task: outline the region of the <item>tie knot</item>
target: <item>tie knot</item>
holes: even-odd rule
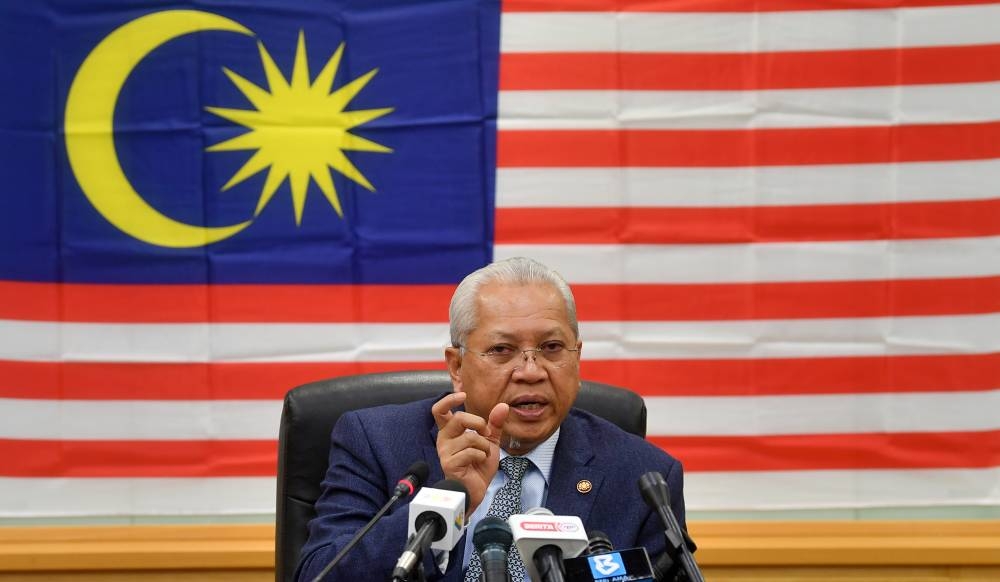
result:
[[[532,462],[526,457],[508,456],[500,461],[500,467],[507,475],[510,480],[515,481],[521,481],[524,475]]]

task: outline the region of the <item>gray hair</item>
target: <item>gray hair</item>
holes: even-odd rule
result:
[[[506,284],[524,285],[538,283],[549,284],[557,289],[565,301],[568,323],[575,336],[579,339],[579,332],[575,300],[567,283],[556,271],[533,259],[522,257],[514,257],[490,264],[477,270],[465,277],[455,290],[449,308],[450,334],[453,347],[464,346],[468,336],[477,325],[476,300],[482,287],[486,284],[496,282]]]

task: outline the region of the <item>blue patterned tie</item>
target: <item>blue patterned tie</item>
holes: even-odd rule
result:
[[[497,492],[487,512],[487,516],[495,516],[506,520],[512,515],[522,513],[521,502],[522,479],[531,464],[530,460],[525,457],[508,456],[500,461],[500,467],[506,474],[508,478],[506,482]],[[508,556],[507,565],[511,580],[517,582],[524,580],[526,573],[522,560],[515,546],[512,546]],[[465,578],[465,582],[479,582],[482,575],[482,568],[479,554],[475,551],[470,559],[469,565]]]

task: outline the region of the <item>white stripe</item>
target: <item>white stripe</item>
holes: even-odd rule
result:
[[[584,342],[583,357],[591,359],[676,359],[766,358],[989,353],[1000,350],[1000,314],[939,317],[851,318],[799,320],[766,320],[723,322],[707,321],[671,322],[581,322],[581,336]]]
[[[730,129],[883,126],[909,124],[971,123],[1000,119],[1000,82],[940,85],[921,85],[889,87],[741,91],[504,91],[499,94],[499,130],[584,129]]]
[[[229,361],[286,362],[417,361],[443,361],[444,347],[449,344],[447,324],[112,324],[0,321],[0,359],[61,361],[183,362]]]
[[[814,395],[731,397],[646,397],[649,434],[664,436],[705,436],[716,435],[739,436],[814,434],[975,431],[1000,429],[1000,390],[979,392]],[[278,400],[256,401],[66,401],[15,399],[0,399],[0,438],[54,440],[272,440],[277,438],[282,403]]]
[[[545,52],[696,52],[729,53],[895,48],[935,46],[963,46],[1000,43],[1000,7],[993,5],[867,10],[794,11],[753,13],[643,13],[639,12],[569,13],[504,13],[501,22],[501,53]]]
[[[1000,351],[1000,314],[928,317],[856,318],[779,320],[644,322],[580,322],[585,357],[591,359],[745,358],[876,355],[990,353]],[[330,343],[349,342],[359,333],[359,326],[351,324],[100,324],[0,321],[0,359],[55,361],[143,361],[152,362],[203,361],[310,362],[345,361],[351,357],[363,361],[383,361],[384,353],[377,348],[382,341],[389,345],[405,336],[433,337],[443,325],[412,324],[376,325],[364,333],[369,350],[346,353],[326,351]],[[443,361],[443,342],[433,349],[414,348],[405,352],[407,361]],[[282,346],[282,354],[273,355],[274,346]],[[199,344],[210,335],[210,347]]]
[[[808,395],[731,397],[645,397],[648,410],[647,433],[656,435],[737,436],[906,432],[984,431],[1000,429],[1000,390],[979,392]]]
[[[685,472],[685,500],[688,511],[711,510],[744,510],[940,506],[993,505],[1000,503],[1000,468],[981,469],[933,469],[911,470],[737,472]]]
[[[275,477],[214,477],[210,478],[0,478],[0,499],[9,500],[0,505],[0,517],[194,515],[269,514],[275,513],[276,481]]]
[[[518,256],[531,257],[557,270],[571,283],[713,283],[862,280],[992,276],[1000,273],[1000,237],[925,240],[756,243],[752,244],[584,245],[503,244],[494,246],[495,260]]]
[[[1000,159],[978,161],[772,167],[707,168],[500,168],[497,172],[497,208],[560,207],[564,208],[629,206],[640,207],[710,207],[911,202],[943,200],[982,200],[1000,198]]]
[[[134,401],[103,401],[0,399],[0,438],[26,439],[111,440],[210,440],[277,439],[282,402],[275,400]]]

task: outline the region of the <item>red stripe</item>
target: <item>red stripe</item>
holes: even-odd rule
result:
[[[790,11],[855,10],[927,7],[932,6],[951,6],[993,4],[995,0],[773,0],[502,0],[502,12],[607,12],[611,11],[630,12],[757,12]]]
[[[0,361],[0,398],[89,400],[213,400],[244,399],[281,400],[289,389],[311,382],[340,376],[401,370],[446,369],[443,362],[360,362],[338,363],[160,363],[50,362]]]
[[[1000,233],[1000,197],[999,199],[904,203],[742,207],[606,207],[584,208],[497,208],[495,240],[497,244],[673,244],[856,240],[893,240],[992,236]]]
[[[582,319],[589,321],[700,321],[903,316],[950,315],[1000,312],[1000,276],[978,278],[926,279],[871,281],[733,284],[619,285],[574,285],[574,292]]]
[[[794,89],[914,85],[989,82],[1000,79],[1000,44],[986,45],[871,49],[737,53],[502,53],[499,86],[501,91],[534,90],[640,90],[681,91]]]
[[[0,457],[5,461],[0,466],[0,475],[10,477],[221,477],[275,476],[277,461],[277,442],[272,440],[216,441],[116,441],[28,440],[0,439]]]
[[[785,319],[976,314],[1000,312],[1000,275],[991,277],[854,281],[705,284],[578,284],[573,286],[580,316],[587,321],[660,321]],[[74,308],[63,311],[60,322],[150,323],[196,323],[206,321],[203,311],[184,309],[184,299],[204,293],[204,286],[171,286],[174,301],[157,286],[126,285],[86,286],[87,301],[79,300],[77,285],[67,284],[0,282],[0,319],[50,321],[59,310],[58,297]],[[302,310],[296,287],[277,286],[284,300],[273,304],[272,295],[260,289],[241,295],[236,287],[226,287],[226,293],[239,303],[238,308],[219,305],[208,320],[213,323],[271,323],[284,322],[317,323],[354,322],[355,313],[333,313],[323,309],[310,313]],[[445,323],[451,288],[441,290],[439,300],[413,304],[407,319],[398,323],[421,322]],[[330,364],[350,371],[369,364]],[[301,287],[303,297],[313,297],[314,287]],[[146,310],[134,310],[132,303],[145,304]],[[116,300],[123,296],[131,298],[127,304]],[[386,323],[375,317],[370,323]],[[104,294],[94,287],[106,288]]]
[[[988,159],[1000,157],[1000,121],[983,123],[862,127],[792,128],[745,130],[505,130],[498,132],[497,167],[723,167],[877,163]]]
[[[585,355],[580,374],[587,379],[630,388],[644,396],[731,396],[981,391],[1000,389],[1000,353],[951,355],[838,357],[762,359],[588,360]],[[396,370],[445,369],[442,362],[381,362],[341,364],[279,363],[154,364],[150,363],[69,363],[0,361],[0,398],[91,400],[281,400],[288,389],[305,383],[338,376]]]
[[[867,469],[976,468],[1000,466],[1000,431],[979,432],[809,435],[741,437],[718,437],[652,436],[648,439],[683,461],[688,471],[733,471]],[[69,441],[0,439],[0,453],[6,461],[0,467],[0,476],[13,477],[202,477],[275,476],[277,441],[265,440],[241,441]]]
[[[978,432],[861,434],[807,435],[745,437],[684,437],[649,437],[652,442],[668,451],[683,462],[687,471],[761,471],[883,469],[980,468],[1000,466],[1000,431]]]
[[[283,322],[414,323],[447,321],[448,306],[455,285],[129,285],[35,283],[0,281],[0,319],[64,321],[68,322],[147,323],[226,322],[230,323]]]
[[[755,359],[634,360],[587,360],[585,356],[580,368],[582,376],[587,379],[630,388],[644,396],[743,396],[984,391],[1000,389],[1000,353],[955,355],[832,357]]]

